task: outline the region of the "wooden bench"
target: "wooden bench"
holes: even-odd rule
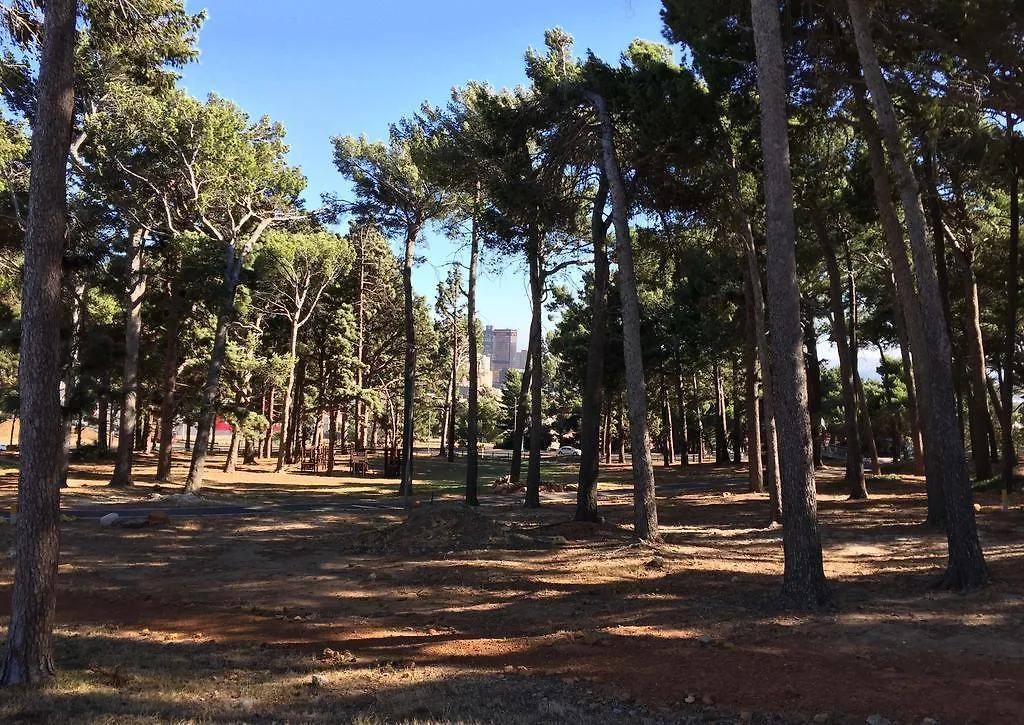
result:
[[[368,465],[368,458],[367,454],[364,450],[363,452],[352,452],[350,455],[350,470],[352,474],[368,474],[369,470]]]

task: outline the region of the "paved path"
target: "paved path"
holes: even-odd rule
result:
[[[397,512],[403,510],[403,502],[397,498],[360,498],[340,496],[333,500],[322,502],[302,502],[275,504],[234,504],[178,505],[169,500],[113,504],[101,503],[81,505],[66,509],[61,512],[81,519],[98,519],[109,513],[117,513],[123,517],[145,517],[152,511],[164,511],[171,517],[186,518],[241,516],[275,516],[292,513],[333,514],[349,514],[365,512]],[[663,484],[658,487],[659,493],[713,490],[732,490],[745,488],[746,478],[740,475],[703,480],[699,479]],[[548,503],[565,504],[575,503],[575,492],[543,494],[543,500]],[[632,494],[632,488],[624,483],[616,486],[605,486],[600,491],[600,498]],[[514,497],[507,496],[483,495],[480,502],[484,507],[510,503]]]

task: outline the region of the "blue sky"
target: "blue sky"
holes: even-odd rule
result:
[[[183,70],[183,86],[200,98],[213,91],[236,102],[254,117],[266,114],[287,127],[292,162],[301,166],[309,181],[307,196],[310,207],[317,207],[321,192],[345,192],[345,187],[332,162],[331,136],[365,134],[372,139],[387,137],[388,124],[417,110],[423,101],[445,104],[453,87],[476,79],[500,87],[524,83],[523,54],[528,47],[542,47],[544,29],[560,26],[574,36],[578,56],[588,49],[613,62],[635,37],[661,41],[660,2],[656,0],[523,0],[499,2],[484,0],[206,0],[186,0],[190,13],[205,8],[209,17],[199,37],[200,61]],[[480,285],[479,311],[483,323],[520,329],[520,341],[526,340],[530,311],[522,264],[493,260]],[[423,250],[428,261],[414,272],[416,289],[433,300],[436,283],[445,275],[445,265],[463,256],[459,246],[431,233]]]

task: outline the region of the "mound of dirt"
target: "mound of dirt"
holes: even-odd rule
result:
[[[501,495],[508,495],[524,493],[526,489],[525,484],[519,483],[513,483],[505,481],[498,481],[492,488],[493,493]],[[576,484],[564,484],[553,482],[546,482],[542,481],[539,487],[540,493],[552,493],[573,492],[577,490]]]
[[[493,538],[502,536],[501,526],[494,523],[477,509],[461,504],[440,504],[423,506],[413,510],[405,521],[385,533],[385,550],[412,554],[445,551],[473,550],[487,548]]]

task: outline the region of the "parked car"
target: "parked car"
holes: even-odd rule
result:
[[[580,449],[569,446],[562,446],[557,453],[558,456],[578,456],[582,455]]]

